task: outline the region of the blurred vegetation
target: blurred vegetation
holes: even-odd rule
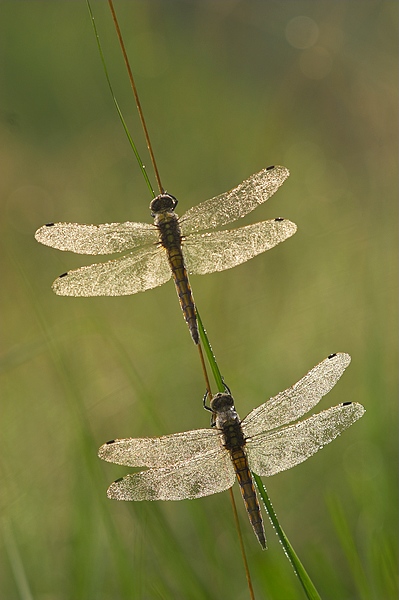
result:
[[[234,185],[269,164],[284,164],[292,175],[273,198],[244,221],[253,222],[282,215],[297,223],[298,233],[282,245],[231,271],[192,279],[193,291],[220,367],[234,395],[240,416],[292,384],[332,351],[351,353],[353,362],[341,381],[320,405],[322,409],[346,400],[360,401],[368,411],[362,420],[312,459],[265,482],[282,525],[324,599],[396,599],[397,459],[396,229],[397,99],[397,3],[377,0],[364,2],[227,0],[149,2],[118,0],[115,5],[132,63],[164,185],[179,198],[179,212]],[[209,416],[201,407],[204,386],[196,351],[183,320],[172,283],[134,297],[85,299],[57,298],[49,287],[55,276],[68,269],[90,263],[90,259],[42,247],[32,238],[37,227],[48,221],[109,222],[129,220],[150,221],[148,193],[109,96],[85,2],[1,2],[0,5],[1,249],[1,468],[0,597],[10,599],[179,599],[248,598],[228,493],[181,503],[115,503],[105,497],[106,486],[128,469],[99,462],[96,448],[110,438],[162,434],[209,425]],[[235,489],[256,597],[289,600],[303,599],[303,593],[268,523],[269,550],[261,552]],[[106,3],[92,3],[115,91],[143,157],[147,155]]]

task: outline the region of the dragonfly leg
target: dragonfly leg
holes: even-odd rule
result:
[[[215,427],[216,423],[216,419],[214,411],[208,406],[207,407],[206,403],[208,396],[208,391],[206,391],[203,397],[203,405],[204,409],[212,413],[211,420],[211,427]]]
[[[208,391],[207,389],[203,397],[203,405],[204,409],[209,411],[212,412],[213,412],[211,408],[206,405],[206,403],[208,396]]]
[[[232,396],[231,391],[227,384],[225,382],[223,376],[222,378],[222,382],[225,389],[225,393],[226,392],[231,396]]]

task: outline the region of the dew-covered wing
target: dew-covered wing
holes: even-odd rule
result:
[[[188,273],[205,274],[228,269],[243,263],[261,253],[270,249],[294,234],[296,230],[296,224],[284,219],[274,219],[231,230],[217,231],[190,235],[183,241],[183,252]]]
[[[296,420],[314,407],[335,385],[349,364],[351,359],[349,355],[344,353],[339,353],[331,355],[308,372],[304,377],[291,387],[281,392],[249,413],[242,423],[245,436],[249,438],[262,432],[269,431]]]
[[[117,439],[102,445],[99,450],[98,454],[101,459],[117,464],[135,467],[165,467],[173,465],[178,462],[186,461],[197,456],[218,450],[221,446],[219,433],[214,429],[199,429],[190,431],[152,438],[139,438]]]
[[[97,296],[120,296],[133,294],[159,286],[171,278],[171,271],[164,250],[153,246],[136,250],[120,258],[102,263],[98,263],[72,270],[59,277],[54,281],[52,286],[55,293],[62,296],[88,297]]]
[[[296,424],[288,426],[272,433],[259,434],[247,441],[246,448],[249,465],[252,471],[259,475],[270,476],[290,468],[304,461],[333,440],[343,431],[355,422],[364,414],[365,410],[363,406],[357,403],[344,403],[326,410]]]
[[[274,166],[265,169],[253,175],[235,188],[218,196],[205,201],[189,209],[180,219],[183,235],[193,232],[213,228],[224,225],[244,216],[271,197],[287,178],[289,174],[289,170],[281,166]]]
[[[180,500],[197,498],[224,491],[232,486],[235,480],[235,471],[228,452],[220,445],[216,449],[172,466],[163,468],[154,468],[138,473],[130,474],[112,483],[107,492],[109,498],[119,500],[131,500],[135,501],[148,500]]]
[[[64,251],[69,251],[80,254],[97,255],[109,254],[129,250],[148,244],[152,244],[158,242],[158,233],[155,227],[145,223],[126,222],[122,223],[116,223],[95,225],[91,224],[63,223],[50,223],[39,228],[35,234],[36,240],[45,245]]]

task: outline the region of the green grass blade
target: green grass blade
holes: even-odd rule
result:
[[[225,387],[224,382],[218,366],[211,346],[205,328],[204,330],[203,324],[201,319],[197,307],[196,312],[198,324],[199,333],[201,342],[208,360],[210,366],[219,392],[225,392]]]
[[[358,548],[357,548],[347,519],[342,504],[339,499],[335,494],[330,494],[327,499],[327,502],[331,518],[334,524],[336,532],[344,552],[354,580],[356,583],[359,594],[359,598],[363,600],[370,600],[372,597],[371,586],[361,561]]]
[[[252,473],[254,480],[255,481],[269,517],[275,529],[279,539],[283,547],[285,553],[291,563],[293,568],[301,583],[306,595],[309,600],[322,600],[309,576],[294,550],[282,528],[281,527],[262,481],[258,475]]]
[[[136,146],[131,136],[124,118],[114,93],[108,72],[100,40],[91,6],[89,0],[86,0],[95,35],[100,56],[106,78],[111,94],[114,103],[118,114],[127,137],[132,148],[144,178],[153,198],[156,195],[147,173],[145,166],[142,161]]]
[[[280,525],[277,517],[262,481],[258,475],[252,473],[267,512],[285,552],[290,561],[292,566],[302,585],[306,595],[309,600],[321,600],[321,598],[283,530]],[[225,391],[224,383],[207,335],[197,309],[196,310],[200,338],[217,385],[219,391]]]
[[[10,521],[4,517],[1,522],[1,526],[5,549],[8,556],[18,592],[20,600],[33,600],[33,596],[31,592],[25,569],[22,560],[13,532]]]

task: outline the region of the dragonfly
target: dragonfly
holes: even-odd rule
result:
[[[224,491],[232,487],[237,478],[248,516],[256,536],[263,549],[267,547],[261,512],[252,477],[251,471],[262,476],[270,476],[293,467],[304,461],[334,439],[363,415],[365,410],[361,404],[354,402],[344,402],[300,421],[301,417],[311,410],[335,385],[350,362],[350,356],[344,352],[331,355],[313,368],[301,379],[291,387],[271,398],[253,410],[241,421],[235,409],[233,397],[227,392],[213,395],[210,405],[214,427],[206,429],[199,429],[153,438],[133,438],[112,440],[101,446],[98,453],[99,457],[106,461],[131,467],[147,467],[146,470],[129,474],[113,482],[107,490],[107,496],[111,499],[130,501],[195,499]]]
[[[62,274],[53,283],[52,288],[57,295],[81,297],[130,295],[159,286],[173,277],[183,314],[195,344],[199,343],[198,329],[193,296],[187,274],[203,274],[221,271],[234,267],[277,245],[295,233],[297,225],[281,217],[231,230],[207,231],[224,225],[246,215],[273,195],[290,174],[287,168],[280,166],[271,166],[253,175],[235,188],[192,207],[180,219],[175,212],[177,198],[165,192],[153,199],[150,208],[154,224],[131,222],[105,224],[49,223],[39,228],[35,234],[36,240],[45,245],[61,250],[90,255],[112,254],[130,250],[128,254],[113,260],[81,267]]]

